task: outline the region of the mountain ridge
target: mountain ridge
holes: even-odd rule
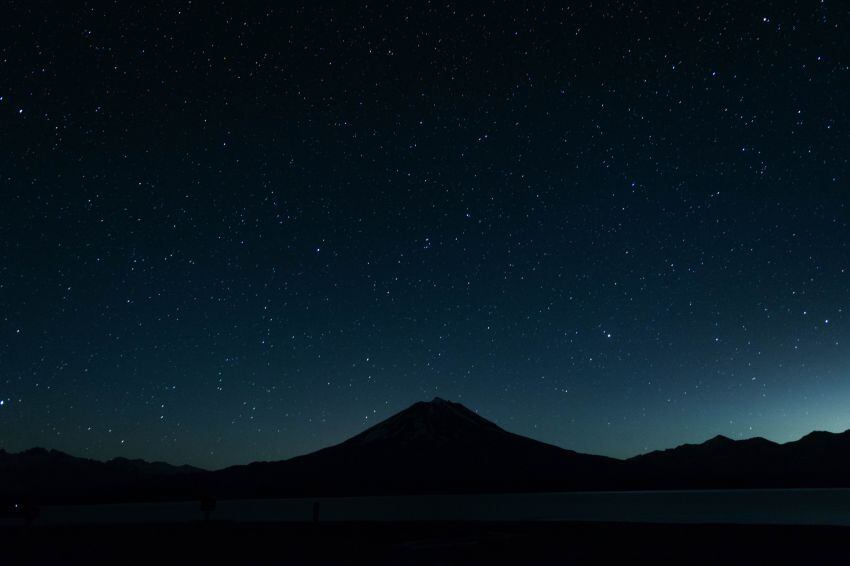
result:
[[[212,495],[219,497],[272,497],[453,492],[494,492],[644,489],[690,489],[788,487],[850,487],[850,430],[839,433],[813,431],[794,441],[778,443],[759,437],[737,440],[719,434],[701,443],[688,443],[623,459],[576,452],[508,431],[461,404],[436,397],[430,401],[420,401],[337,444],[287,459],[237,465],[214,471],[120,457],[102,461],[74,457],[61,451],[35,448],[12,454],[0,448],[0,498],[26,497],[57,501],[181,499]]]

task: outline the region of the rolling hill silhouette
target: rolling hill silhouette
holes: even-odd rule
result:
[[[815,431],[798,440],[780,444],[759,437],[741,440],[733,440],[723,436],[717,436],[701,444],[687,444],[671,449],[640,455],[626,461],[632,480],[640,488],[761,488],[820,487],[839,487],[850,486],[850,431],[839,433]]]
[[[116,458],[105,462],[72,456],[60,451],[34,448],[18,453],[10,453],[0,449],[0,499],[12,500],[27,499],[69,502],[82,501],[145,499],[152,494],[166,492],[164,482],[181,475],[196,475],[203,470],[190,466],[174,466],[161,462]]]
[[[701,444],[687,444],[622,460],[578,453],[509,432],[460,404],[438,398],[417,403],[341,443],[287,460],[235,466],[217,471],[119,458],[104,462],[75,457],[53,450],[33,449],[13,455],[0,449],[0,500],[91,501],[251,497],[315,496],[455,492],[504,492],[640,489],[826,487],[850,487],[850,433],[813,432],[798,440],[780,444],[761,438],[734,440],[719,435]]]

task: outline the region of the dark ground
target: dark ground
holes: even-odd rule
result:
[[[683,525],[574,523],[386,523],[258,524],[213,522],[192,524],[45,527],[0,527],[0,564],[80,563],[217,564],[221,563],[338,564],[545,564],[573,563],[670,564],[843,564],[850,560],[850,528],[803,526]]]

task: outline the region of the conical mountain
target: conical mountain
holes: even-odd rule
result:
[[[243,490],[249,484],[255,492],[243,495],[329,494],[406,493],[472,491],[516,491],[587,488],[604,485],[605,479],[610,479],[622,463],[614,459],[581,454],[508,432],[460,404],[436,398],[429,402],[419,402],[339,444],[302,456],[279,462],[258,463],[230,468],[214,473],[216,491]]]
[[[418,402],[346,441],[342,444],[353,446],[368,447],[388,443],[393,443],[401,446],[412,445],[431,445],[436,446],[478,442],[486,438],[496,438],[508,433],[492,422],[481,417],[461,404],[447,401],[437,397],[430,402]]]

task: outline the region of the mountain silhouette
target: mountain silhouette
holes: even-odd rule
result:
[[[686,444],[667,450],[652,452],[632,458],[627,462],[632,481],[642,487],[675,488],[700,487],[749,487],[767,484],[775,469],[775,464],[780,456],[779,445],[763,438],[754,438],[738,441],[719,435],[699,444]],[[776,482],[770,481],[771,487]]]
[[[460,404],[447,401],[436,396],[431,402],[419,402],[344,442],[348,446],[372,447],[387,443],[398,445],[425,444],[439,446],[449,446],[453,444],[478,442],[486,438],[502,438],[509,433]]]
[[[563,489],[605,485],[621,462],[612,458],[581,454],[508,432],[460,404],[436,398],[429,402],[419,402],[338,445],[280,462],[257,463],[229,468],[211,474],[212,488],[218,492],[248,495],[266,494],[283,495],[323,493],[351,494],[494,491],[522,491],[559,488]],[[247,485],[253,486],[254,493],[244,493]]]
[[[626,462],[632,481],[641,488],[748,488],[839,487],[850,486],[850,431],[839,433],[815,431],[796,441],[779,444],[760,437],[738,440],[717,436],[701,444],[687,444],[671,449],[653,452],[632,458]]]
[[[143,499],[153,493],[162,493],[166,491],[161,483],[164,478],[197,474],[203,470],[190,466],[175,466],[162,462],[151,462],[118,458],[105,462],[84,458],[75,457],[60,451],[41,448],[33,448],[19,453],[10,453],[0,449],[0,500],[41,500],[66,502],[123,499]]]
[[[509,492],[591,490],[831,487],[850,487],[850,433],[813,432],[793,442],[781,444],[762,438],[735,440],[720,435],[699,444],[685,444],[671,449],[652,452],[624,460],[578,453],[507,431],[460,404],[437,398],[427,402],[418,402],[339,444],[286,460],[234,466],[216,471],[122,458],[102,462],[38,448],[14,454],[0,450],[0,500],[30,500],[63,502],[172,499],[400,494],[448,492]]]

